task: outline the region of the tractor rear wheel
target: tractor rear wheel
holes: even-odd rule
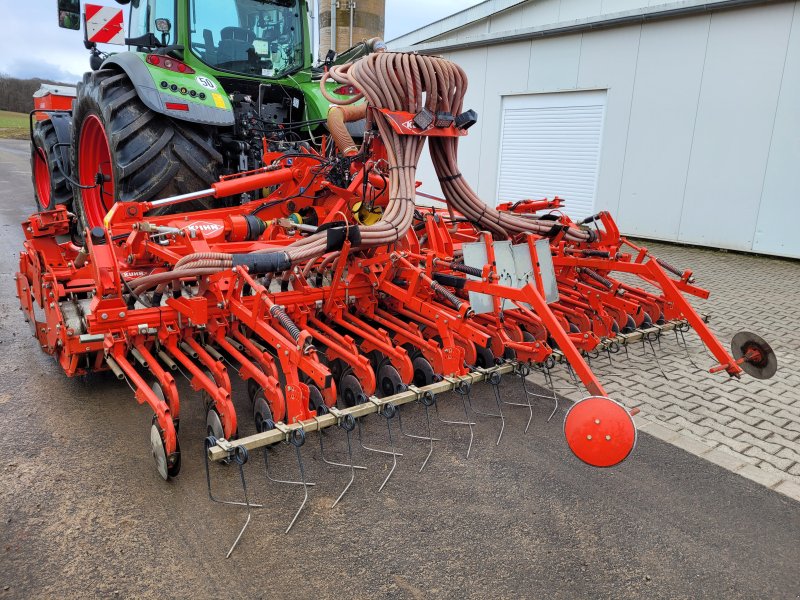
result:
[[[35,122],[33,129],[33,134],[31,148],[31,168],[35,198],[37,210],[54,210],[58,204],[69,206],[72,200],[73,192],[72,187],[58,166],[59,152],[57,135],[53,123],[48,119]],[[66,169],[69,165],[61,165]]]
[[[104,69],[86,74],[78,85],[73,114],[73,131],[71,151],[72,173],[82,188],[76,188],[74,208],[85,228],[101,226],[105,215],[114,203],[122,201],[148,201],[209,188],[216,179],[223,158],[213,146],[211,135],[198,125],[173,119],[150,110],[141,101],[127,74],[111,69]],[[209,207],[202,200],[153,211],[149,214],[163,214],[169,210],[182,211]]]

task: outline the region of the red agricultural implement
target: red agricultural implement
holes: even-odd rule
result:
[[[207,189],[157,200],[112,203],[101,224],[75,235],[75,217],[62,205],[33,215],[23,225],[26,239],[16,283],[21,305],[43,350],[55,358],[69,377],[108,369],[135,389],[136,400],[152,407],[151,445],[158,472],[167,480],[182,468],[178,434],[181,406],[175,374],[184,375],[204,399],[207,418],[206,462],[246,462],[251,451],[287,443],[295,448],[306,498],[308,491],[300,448],[311,433],[338,425],[346,433],[349,462],[340,464],[355,472],[349,437],[366,415],[377,414],[387,423],[392,466],[384,486],[398,463],[391,430],[405,404],[420,403],[427,421],[427,434],[415,437],[435,447],[430,414],[451,390],[463,401],[464,419],[442,422],[472,428],[475,413],[469,398],[472,385],[485,380],[494,391],[501,438],[505,424],[504,403],[532,407],[527,383],[535,371],[546,377],[561,363],[583,383],[590,395],[567,411],[564,428],[569,447],[582,461],[602,468],[618,464],[632,452],[637,434],[629,411],[608,396],[584,358],[600,351],[611,353],[637,341],[652,342],[665,331],[694,329],[719,364],[712,371],[768,377],[775,373],[775,353],[755,334],[739,334],[729,354],[685,296],[709,297],[695,282],[691,271],[672,266],[622,237],[608,212],[575,223],[559,211],[561,200],[527,201],[491,209],[473,193],[457,168],[457,143],[477,117],[462,106],[467,81],[461,68],[440,58],[380,52],[348,65],[332,67],[324,77],[359,90],[359,104],[333,104],[327,124],[332,137],[282,150],[263,137],[263,167],[222,177]],[[427,142],[444,194],[442,209],[416,206],[416,165]],[[240,423],[252,415],[238,414],[232,399],[232,371],[246,382],[257,433],[240,437]],[[85,202],[114,186],[100,164],[107,153],[98,142],[93,178],[79,190]],[[519,378],[524,389],[523,401],[505,402],[498,388],[503,377]],[[366,117],[364,140],[356,144],[344,125]]]

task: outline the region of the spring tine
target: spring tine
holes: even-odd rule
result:
[[[412,434],[405,432],[403,425],[402,416],[402,411],[398,411],[398,421],[401,434],[406,437],[413,439],[421,440],[426,441],[441,441],[441,438],[432,438],[430,435],[430,427],[429,430],[429,435],[427,436]]]
[[[473,426],[477,424],[469,420],[469,416],[468,412],[466,399],[463,394],[457,392],[462,400],[462,404],[466,421],[458,421],[442,419],[439,413],[438,403],[433,403],[437,418],[441,423],[456,426],[465,426],[469,427],[470,434],[470,438],[466,455],[467,460],[469,458],[474,438],[474,433]]]
[[[551,390],[553,396],[554,406],[553,410],[547,420],[549,423],[553,417],[556,413],[558,409],[558,398],[553,383],[552,376],[550,373],[550,369],[545,365],[545,378],[546,382],[549,382],[549,386]]]
[[[362,448],[367,451],[394,456],[396,461],[396,456],[403,456],[403,454],[395,451],[393,447],[391,451],[366,446],[363,442],[362,430],[361,423],[361,419],[357,420],[359,442]]]
[[[295,448],[302,483],[304,490],[304,497],[302,502],[285,532],[287,535],[298,518],[306,504],[309,496],[308,492],[309,484],[306,483],[303,463],[300,449],[306,439],[302,429],[298,429],[297,432],[303,432],[302,436],[297,436],[293,435],[290,442]],[[299,441],[295,441],[300,437]]]
[[[647,355],[645,341],[649,344],[656,364],[665,380],[669,381],[669,379],[666,375],[661,365],[657,354],[651,338],[651,334],[647,334],[642,337],[643,344],[643,348],[645,351],[645,355]],[[660,338],[660,331],[657,335],[657,339]]]
[[[525,404],[521,403],[504,401],[504,404],[511,406],[527,407],[529,410],[529,418],[525,428],[524,433],[528,432],[533,416],[533,407],[529,396],[534,395],[528,392],[524,379],[530,374],[530,370],[527,365],[518,365],[514,372],[515,375],[519,376],[522,380],[522,385],[526,402]]]
[[[245,500],[245,504],[248,508],[248,512],[246,521],[226,555],[226,559],[230,558],[251,520],[252,514],[251,506],[248,495],[246,481],[243,468],[244,463],[248,461],[248,453],[246,448],[242,447],[237,447],[234,459],[238,465],[240,477],[242,483],[244,496]]]
[[[397,457],[399,454],[394,451],[394,445],[391,427],[391,420],[397,413],[397,409],[395,405],[390,403],[383,406],[383,408],[380,413],[386,420],[389,442],[393,459],[393,464],[391,469],[384,480],[379,489],[379,493],[383,490],[397,467]]]
[[[498,409],[498,413],[494,413],[486,412],[475,409],[471,399],[471,385],[465,383],[456,389],[457,393],[463,394],[471,410],[476,414],[492,418],[499,418],[501,421],[501,429],[496,444],[499,445],[501,439],[504,431],[505,421],[502,411],[501,402],[496,387],[499,383],[499,380],[494,384],[495,376],[494,372],[489,380],[495,391],[495,398]]]
[[[333,461],[327,459],[324,452],[324,444],[323,439],[326,434],[325,430],[320,430],[319,434],[320,444],[320,452],[323,462],[331,466],[347,468],[351,468],[361,470],[366,470],[367,466],[357,465],[352,464],[352,456],[349,464],[341,463]]]
[[[346,434],[348,454],[351,470],[351,475],[350,480],[337,498],[331,506],[334,509],[354,482],[355,476],[355,471],[356,467],[353,463],[352,443],[351,434],[355,426],[354,420],[352,416],[348,416],[341,420],[339,424]]]
[[[501,380],[501,374],[494,372],[488,381],[492,387],[498,409],[499,417],[501,420],[501,429],[496,444],[498,447],[504,432],[505,424],[505,419],[502,410],[502,401],[499,392],[499,387]],[[532,416],[532,407],[531,409],[531,418]]]
[[[569,363],[567,363],[569,362],[565,363],[569,374],[575,386],[578,387],[579,385],[579,381],[574,371]]]
[[[682,347],[688,360],[697,371],[701,371],[700,367],[696,363],[693,359],[690,353],[688,348],[688,344],[685,338],[684,331],[684,327],[678,326],[673,330],[675,334],[676,338],[676,343]]]
[[[434,448],[434,444],[433,442],[437,439],[432,437],[432,430],[431,419],[428,405],[423,404],[425,412],[428,434],[428,439],[430,440],[430,444],[429,451],[418,472],[421,473],[427,464],[429,460],[432,455]]]
[[[316,484],[311,482],[299,481],[276,479],[271,476],[269,470],[268,447],[264,447],[264,457],[265,469],[266,477],[271,481],[275,483],[289,485],[315,486]]]
[[[246,499],[245,502],[221,500],[214,497],[212,491],[209,463],[207,452],[205,452],[205,466],[207,485],[208,495],[210,500],[217,503],[238,506],[246,506],[249,508],[263,508],[263,505],[251,503]],[[205,439],[206,450],[218,444],[217,440],[212,436]]]
[[[430,445],[429,452],[418,472],[422,472],[433,452],[435,441],[441,441],[441,439],[432,437],[432,429],[429,411],[429,407],[435,403],[435,397],[429,392],[421,396],[418,401],[423,405],[425,412],[427,427],[427,436],[406,433],[403,428],[402,419],[402,411],[398,411],[397,415],[401,434],[410,438],[423,441],[428,441]]]

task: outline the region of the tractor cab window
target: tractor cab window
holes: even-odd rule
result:
[[[139,37],[148,33],[153,33],[160,41],[166,45],[176,44],[175,0],[131,0],[130,5],[129,30],[129,37],[134,38]],[[156,26],[156,19],[167,19],[171,25],[169,33],[161,33]]]
[[[190,7],[191,39],[191,51],[212,68],[248,75],[279,78],[303,67],[303,30],[298,0],[216,0],[212,2],[193,0]]]

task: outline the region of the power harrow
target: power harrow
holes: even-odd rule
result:
[[[84,229],[80,244],[70,237],[75,218],[62,206],[32,215],[23,225],[26,239],[16,283],[21,306],[43,350],[55,358],[69,377],[107,369],[133,387],[137,401],[149,405],[154,413],[150,437],[157,470],[164,479],[177,476],[182,464],[178,435],[181,407],[176,377],[182,374],[203,398],[207,417],[206,463],[237,463],[246,497],[237,504],[250,507],[243,467],[251,451],[286,443],[295,449],[302,480],[298,481],[309,498],[301,448],[310,433],[337,426],[346,433],[349,461],[335,464],[350,469],[351,477],[337,504],[356,477],[350,437],[366,415],[378,414],[388,429],[389,449],[368,448],[392,457],[384,488],[399,462],[392,429],[411,402],[422,406],[427,427],[425,435],[405,435],[431,445],[423,469],[435,448],[432,421],[445,392],[453,391],[465,410],[462,421],[439,418],[437,422],[470,429],[470,452],[475,414],[499,420],[498,444],[505,425],[504,404],[532,407],[531,377],[538,372],[552,385],[551,373],[561,364],[589,391],[589,397],[569,408],[563,428],[570,448],[583,462],[603,468],[618,464],[630,454],[637,438],[631,411],[608,397],[586,360],[600,351],[613,353],[636,341],[652,341],[666,331],[694,329],[718,363],[711,371],[767,378],[776,372],[775,356],[767,343],[753,333],[738,334],[729,353],[686,299],[686,295],[707,298],[689,270],[674,267],[623,237],[607,211],[576,223],[561,212],[561,199],[531,200],[490,208],[474,194],[457,168],[457,144],[478,116],[462,106],[467,80],[460,67],[439,58],[384,51],[327,71],[322,85],[330,78],[359,92],[347,101],[332,96],[328,123],[332,137],[288,151],[275,151],[264,138],[262,168],[223,177],[206,190],[147,202],[119,202],[110,207],[101,226]],[[444,195],[440,208],[417,206],[416,166],[427,140]],[[246,382],[256,434],[239,436],[241,419],[232,400],[231,372]],[[492,386],[497,407],[490,413],[473,408],[469,391],[481,380]],[[524,387],[523,402],[506,402],[498,388],[503,377],[518,378]],[[344,125],[366,118],[364,140],[356,144]],[[195,210],[199,199],[220,201],[217,208]]]

